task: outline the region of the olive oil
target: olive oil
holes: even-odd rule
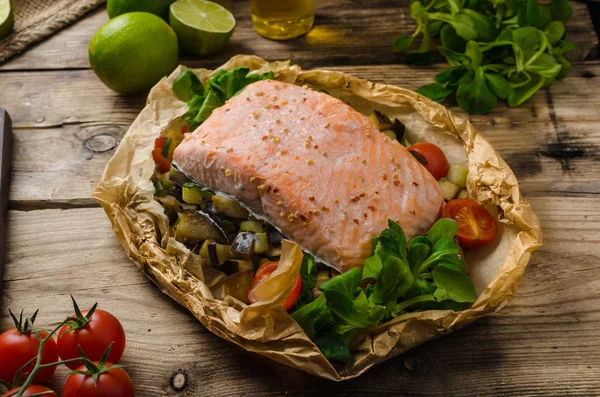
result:
[[[261,35],[269,39],[282,40],[291,39],[299,36],[307,32],[312,26],[314,22],[314,0],[251,0],[252,18],[255,30]]]

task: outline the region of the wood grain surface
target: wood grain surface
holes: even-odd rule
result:
[[[254,54],[269,60],[279,60],[292,59],[304,68],[320,66],[345,65],[372,65],[400,63],[403,57],[391,49],[392,40],[399,35],[412,34],[417,26],[409,14],[409,0],[317,0],[315,27],[306,35],[290,41],[276,41],[263,39],[253,30],[248,0],[218,0],[231,10],[236,19],[236,27],[229,45],[221,52],[213,56],[201,58],[182,56],[182,63],[194,67],[217,67],[236,54]],[[74,27],[58,33],[53,39],[38,45],[4,65],[0,66],[0,70],[73,69],[89,68],[87,54],[89,40],[97,29],[109,19],[103,8],[87,17],[76,23]],[[598,42],[586,3],[573,1],[573,17],[566,27],[570,39],[578,44],[577,49],[568,55],[571,59],[580,60],[596,55]]]
[[[71,314],[69,293],[87,308],[96,302],[119,317],[127,330],[128,344],[123,361],[135,383],[137,397],[178,396],[298,396],[327,395],[494,396],[600,396],[600,98],[600,61],[576,62],[568,78],[538,92],[531,101],[516,109],[500,106],[487,116],[468,116],[450,102],[450,108],[471,120],[512,167],[519,179],[522,192],[541,219],[545,237],[543,248],[534,254],[514,300],[498,314],[378,365],[357,379],[338,384],[313,377],[246,352],[212,335],[183,309],[164,295],[129,261],[113,233],[106,215],[89,196],[123,135],[146,102],[143,96],[123,97],[107,89],[88,68],[87,44],[94,31],[108,19],[102,8],[0,68],[0,104],[11,113],[14,129],[14,146],[9,197],[8,236],[0,330],[11,327],[7,309],[33,311],[40,307],[39,324],[49,324]],[[195,67],[215,67],[236,53],[252,53],[270,59],[291,59],[305,68],[318,67],[338,70],[371,80],[413,88],[428,83],[444,64],[415,69],[400,64],[401,56],[390,51],[390,39],[415,28],[408,14],[408,0],[394,1],[323,0],[319,6],[315,30],[305,37],[283,43],[262,39],[252,30],[247,1],[224,0],[239,20],[229,49],[205,60],[183,57],[182,63]],[[595,51],[597,41],[584,3],[573,2],[574,17],[568,28],[570,38],[579,43],[578,60]],[[176,370],[186,371],[189,385],[178,394],[168,384]],[[60,392],[66,370],[61,367],[53,381]]]

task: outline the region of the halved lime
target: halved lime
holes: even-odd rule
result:
[[[180,49],[191,54],[202,56],[215,53],[222,49],[228,42],[233,32],[235,25],[235,20],[232,14],[226,9],[220,5],[210,1],[202,0],[178,0],[170,6],[169,23],[176,33],[178,37]]]
[[[13,14],[11,6],[9,0],[0,0],[0,39],[1,39],[9,35],[12,31],[14,23]]]

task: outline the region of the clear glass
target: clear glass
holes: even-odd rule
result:
[[[309,31],[314,22],[314,0],[251,0],[252,18],[255,30],[261,35],[267,38],[277,40],[283,40],[295,38]]]

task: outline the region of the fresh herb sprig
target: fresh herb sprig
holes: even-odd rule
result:
[[[188,122],[190,131],[192,131],[209,117],[213,110],[224,105],[227,100],[242,91],[245,87],[254,82],[267,79],[274,79],[272,71],[264,74],[249,74],[250,70],[248,67],[239,67],[229,71],[221,70],[216,73],[210,78],[205,87],[191,70],[184,70],[173,83],[173,90],[179,99],[188,103],[189,110],[182,118]]]
[[[408,311],[434,309],[461,310],[465,304],[475,301],[475,287],[467,272],[461,249],[454,239],[457,229],[456,221],[444,218],[437,221],[426,235],[412,238],[408,245],[402,228],[392,220],[388,220],[389,227],[372,240],[372,254],[365,262],[363,268],[356,268],[336,276],[319,286],[321,293],[315,300],[300,307],[291,315],[329,360],[348,363],[350,359],[350,345],[359,331],[379,324]],[[304,265],[303,279],[309,272],[311,257]]]
[[[443,102],[450,94],[455,93],[458,106],[472,114],[483,114],[492,111],[500,98],[512,107],[519,106],[541,88],[549,86],[555,79],[563,79],[568,73],[572,65],[563,55],[576,47],[568,40],[564,25],[572,16],[572,9],[567,0],[553,0],[548,4],[540,4],[535,0],[413,0],[411,4],[411,17],[417,21],[417,28],[411,36],[398,36],[392,45],[395,51],[405,52],[405,62],[409,64],[422,64],[434,62],[435,58],[431,52],[435,47],[447,60],[451,67],[435,75],[435,82],[421,87],[416,91],[438,102]],[[414,39],[421,36],[421,44],[417,51],[410,52]]]

